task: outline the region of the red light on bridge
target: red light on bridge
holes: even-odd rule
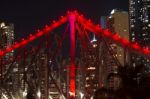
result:
[[[118,41],[120,40],[120,38],[118,34],[114,34],[112,37],[113,40]]]
[[[45,32],[40,31],[34,36],[38,37],[42,36],[44,33]]]
[[[0,56],[3,56],[4,52],[0,50]]]
[[[97,31],[101,31],[101,28],[99,24],[97,26],[96,24],[96,29]]]
[[[29,39],[28,37],[29,42],[34,40],[35,38],[36,40],[36,37],[30,34]]]
[[[134,49],[139,50],[140,50],[141,46],[140,48],[139,44],[136,43],[131,45]]]
[[[22,39],[22,40],[19,45],[21,45],[22,46],[27,44],[29,42],[26,40]]]
[[[150,54],[150,50],[147,48],[143,48],[142,51],[146,54]]]
[[[20,46],[21,45],[16,42],[13,46],[14,49],[16,49],[20,47]]]
[[[125,46],[129,45],[130,44],[128,40],[126,39],[121,39],[122,44]]]
[[[61,23],[62,22],[55,22],[53,25],[54,28],[58,27]]]
[[[87,21],[91,23],[91,19],[90,19]]]
[[[89,21],[87,21],[85,25],[87,26],[91,26],[93,24]]]
[[[77,18],[78,22],[82,23],[83,25],[84,20],[83,16],[79,15]]]
[[[8,52],[10,52],[14,49],[11,47],[7,47],[5,51]]]
[[[104,35],[108,37],[109,36],[111,36],[111,34],[109,30],[107,29],[106,28],[103,32]]]

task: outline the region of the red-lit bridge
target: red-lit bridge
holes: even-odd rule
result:
[[[44,29],[38,30],[37,32],[30,34],[27,38],[23,38],[20,42],[16,42],[11,46],[9,46],[5,49],[1,49],[0,52],[1,82],[1,97],[5,99],[26,99],[23,97],[33,97],[31,99],[50,99],[52,93],[55,87],[61,99],[82,99],[77,95],[88,97],[84,99],[87,99],[93,95],[89,92],[90,88],[81,93],[81,88],[78,87],[80,80],[77,84],[77,78],[79,71],[82,72],[81,67],[79,66],[77,57],[76,52],[81,54],[79,61],[83,60],[81,63],[88,65],[84,63],[89,61],[85,55],[89,52],[88,48],[95,50],[94,47],[98,46],[103,43],[106,46],[107,50],[112,58],[116,66],[121,66],[114,54],[107,41],[111,41],[113,43],[118,45],[127,50],[145,57],[150,57],[150,51],[147,47],[142,48],[138,43],[131,43],[126,39],[122,38],[116,33],[112,33],[107,29],[102,29],[100,25],[98,24],[95,25],[91,20],[86,18],[82,15],[76,11],[71,12],[67,12],[66,16],[62,16],[58,21],[53,21],[52,24],[44,26]],[[69,32],[70,52],[68,60],[63,60],[63,58],[60,54],[63,44],[68,32]],[[91,32],[96,35],[98,41],[98,45],[94,46],[90,43],[89,34]],[[55,31],[58,28],[65,25],[65,32],[57,36],[51,31]],[[9,53],[16,50],[17,50],[15,56],[8,59],[10,60],[5,60],[5,56]],[[35,39],[39,44],[36,46],[29,47]],[[53,69],[52,67],[54,60],[58,66],[58,70]],[[76,51],[79,41],[80,43],[80,52]],[[64,75],[61,70],[64,70],[64,67],[66,71]],[[61,82],[64,76],[65,81]],[[102,57],[98,60],[102,62]],[[61,87],[63,83],[65,86]],[[93,69],[92,67],[88,69]],[[83,74],[81,73],[80,77]],[[54,45],[53,43],[57,43]],[[92,48],[88,46],[92,46]],[[103,56],[103,52],[101,56]],[[55,49],[52,48],[55,47]]]

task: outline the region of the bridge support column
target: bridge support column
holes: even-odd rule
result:
[[[76,43],[75,45],[76,42],[75,37],[76,39],[75,32],[75,25],[76,17],[72,12],[69,16],[70,31],[70,60],[69,75],[70,75],[69,80],[69,99],[75,99],[76,91],[76,75],[75,77],[76,73],[75,59],[75,55],[76,45],[75,47]]]

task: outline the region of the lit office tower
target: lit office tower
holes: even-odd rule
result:
[[[0,49],[4,49],[8,46],[11,46],[13,44],[14,40],[14,25],[12,24],[8,24],[3,22],[1,23],[0,24]],[[5,75],[9,67],[8,65],[1,65],[2,62],[5,61],[9,60],[12,56],[13,58],[13,51],[9,53],[8,53],[2,58],[0,58],[0,66],[1,64],[0,69],[0,84],[2,84],[3,79],[4,77],[4,73]],[[0,91],[4,92],[4,89],[3,91],[2,87]],[[4,86],[3,85],[0,85],[0,86]],[[0,98],[2,98],[1,96]]]
[[[122,38],[124,38],[128,40],[129,38],[129,24],[128,17],[128,13],[124,11],[114,9],[114,10],[111,11],[111,14],[108,19],[108,28],[109,28],[111,32],[116,33]],[[126,49],[116,44],[112,44],[111,47],[114,53],[113,56],[114,54],[116,58],[119,63],[118,65],[116,64],[117,65],[116,69],[118,66],[119,65],[123,66],[127,66],[125,65],[127,64],[129,59],[128,58],[128,53]],[[114,89],[117,89],[120,85],[120,79],[118,78],[113,78],[112,83],[113,86],[115,86]]]
[[[85,90],[84,95],[86,99],[91,99],[92,95],[93,95],[94,91],[96,91],[97,88],[98,90],[99,79],[98,81],[99,77],[99,44],[95,37],[95,35],[92,41],[91,40],[91,45],[89,45],[87,50],[83,53],[83,62],[85,77],[85,86],[84,84]]]
[[[116,33],[122,38],[124,38],[128,40],[129,38],[129,25],[128,16],[128,12],[118,10],[114,9],[111,11],[111,14],[108,19],[108,23],[107,25],[111,32]],[[118,60],[122,66],[126,65],[126,64],[128,61],[128,55],[126,49],[117,45],[117,48],[115,49],[116,51],[116,56]]]
[[[13,44],[14,40],[14,25],[12,24],[8,24],[3,22],[1,23],[0,24],[0,49],[4,49],[8,46],[11,46]],[[9,59],[9,58],[13,56],[13,51],[9,53],[8,53],[3,57],[1,61],[4,60],[5,61]],[[5,67],[1,70],[4,72],[6,71],[7,67]]]
[[[14,40],[14,25],[12,24],[7,24],[3,22],[1,23],[0,24],[0,49],[4,49],[8,46],[11,46],[13,44]],[[9,57],[13,56],[13,51],[7,54],[6,55],[4,58],[7,60]]]
[[[139,43],[142,47],[145,47],[150,48],[150,0],[129,0],[129,14],[130,18],[129,16],[130,22],[130,40],[131,42],[135,42]],[[145,66],[145,72],[149,72],[150,70],[150,60],[138,55],[132,54],[131,57],[131,64],[132,66],[143,65]]]
[[[102,44],[101,45],[102,50],[101,51],[101,55],[102,59],[100,69],[100,81],[102,85],[103,86],[107,86],[111,88],[117,88],[117,84],[119,88],[119,80],[116,79],[118,78],[112,78],[110,81],[109,85],[107,85],[107,78],[110,73],[114,73],[118,72],[116,71],[119,65],[124,66],[125,66],[128,61],[128,55],[126,50],[110,40],[111,39],[104,39]],[[112,10],[109,16],[102,16],[101,19],[101,24],[103,29],[108,28],[111,32],[115,34],[116,33],[121,36],[120,37],[124,38],[129,39],[129,34],[128,17],[128,13],[124,11],[120,11],[120,10],[115,9],[113,10]]]

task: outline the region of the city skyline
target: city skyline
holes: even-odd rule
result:
[[[150,83],[150,69],[149,63],[150,51],[149,36],[150,18],[149,13],[150,9],[150,0],[115,0],[117,1],[109,0],[94,1],[88,0],[79,0],[73,1],[65,0],[61,1],[57,0],[41,1],[22,1],[16,0],[14,1],[3,1],[0,5],[0,83],[0,99],[101,99],[105,98],[118,99],[127,99],[129,95],[133,99],[149,99]]]

